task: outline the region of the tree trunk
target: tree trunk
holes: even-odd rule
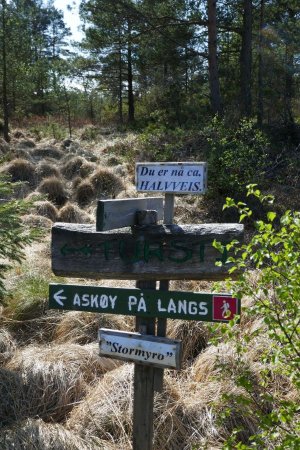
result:
[[[1,0],[2,8],[2,69],[3,73],[2,88],[2,92],[3,114],[3,135],[5,140],[9,143],[9,110],[8,106],[7,87],[7,58],[6,35],[6,0]]]
[[[219,80],[218,70],[217,51],[217,37],[216,14],[216,0],[208,0],[207,4],[208,12],[208,61],[209,75],[210,97],[211,109],[214,114],[221,114],[222,112],[221,98]]]
[[[294,129],[295,123],[292,110],[292,102],[294,91],[294,75],[295,71],[294,66],[294,46],[292,41],[286,43],[285,50],[285,81],[284,104],[284,115],[285,125],[289,127],[292,135],[294,133]],[[288,9],[289,19],[294,21],[295,17],[295,13],[292,9]]]
[[[251,87],[252,67],[252,0],[244,0],[243,22],[242,37],[242,41],[240,57],[240,66],[241,88],[241,113],[246,116],[250,116],[252,111]]]
[[[285,82],[284,105],[284,115],[285,125],[294,127],[294,119],[292,109],[292,103],[294,83],[293,74],[294,76],[294,55],[291,49],[290,44],[286,44],[285,59]]]
[[[64,90],[66,106],[67,117],[68,121],[69,137],[72,138],[72,130],[71,115],[70,98],[67,90],[65,86],[64,85]]]
[[[118,70],[119,68],[119,75],[118,73],[119,78],[118,95],[118,109],[119,123],[123,125],[123,86],[122,67],[122,58],[121,39],[121,35],[118,50],[118,56],[119,60],[118,61],[119,65]]]
[[[129,20],[128,23],[128,38],[127,59],[127,66],[128,72],[127,76],[128,88],[128,121],[129,123],[133,123],[135,119],[134,97],[133,88],[133,82],[132,61],[132,53],[131,32],[131,25]]]
[[[257,116],[257,122],[259,127],[262,127],[263,123],[264,115],[264,101],[263,94],[264,84],[263,75],[264,69],[263,50],[263,38],[264,16],[265,0],[261,0],[260,7],[260,14],[259,37],[258,60],[258,93]]]

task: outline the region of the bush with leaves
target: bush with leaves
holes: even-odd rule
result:
[[[24,247],[35,239],[38,234],[37,230],[26,230],[21,220],[21,216],[27,213],[29,208],[32,206],[32,203],[22,200],[8,200],[11,196],[16,185],[16,183],[11,183],[6,176],[0,176],[0,302],[5,292],[4,281],[5,272],[10,269],[13,262],[21,262],[24,256]]]
[[[262,181],[264,176],[269,146],[269,142],[261,130],[257,129],[253,120],[241,120],[238,127],[227,126],[224,119],[215,117],[210,124],[204,131],[209,147],[208,151],[209,175],[212,181],[210,189],[212,194],[229,195],[235,196],[239,194],[244,194],[247,185],[254,182],[258,183]]]
[[[279,218],[270,210],[265,221],[260,220],[256,222],[256,233],[249,242],[238,248],[234,242],[227,246],[227,250],[235,248],[234,256],[228,259],[234,264],[230,272],[241,271],[237,281],[228,280],[227,286],[239,299],[247,296],[252,298],[252,306],[242,308],[243,322],[247,323],[260,318],[263,325],[256,327],[240,327],[232,321],[228,328],[222,330],[222,342],[227,339],[233,345],[238,356],[233,374],[223,371],[224,376],[234,378],[241,389],[241,393],[235,397],[235,402],[244,406],[244,414],[256,415],[258,431],[243,443],[240,437],[240,429],[235,431],[224,447],[226,449],[296,449],[300,448],[300,316],[299,312],[300,298],[300,213],[288,210]],[[247,362],[247,352],[253,349],[259,339],[262,343],[258,362],[261,366],[260,370],[254,374]],[[252,212],[244,202],[236,202],[228,197],[224,208],[234,207],[240,212],[240,222],[250,217]],[[248,195],[253,195],[263,203],[272,203],[274,197],[262,195],[255,185],[248,185]],[[223,246],[219,243],[214,244],[223,252]]]

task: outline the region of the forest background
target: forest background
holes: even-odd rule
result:
[[[173,129],[177,127],[200,129],[210,117],[217,114],[226,118],[228,123],[233,125],[243,117],[254,117],[258,126],[280,130],[292,140],[295,136],[299,114],[299,6],[297,1],[193,1],[107,1],[103,0],[81,1],[80,6],[83,40],[70,47],[68,37],[70,33],[64,22],[63,13],[50,2],[23,0],[11,1],[1,0],[1,94],[3,117],[3,132],[7,139],[8,121],[20,124],[37,117],[69,118],[72,125],[84,120],[105,124],[116,123],[143,129],[150,124],[161,125]]]

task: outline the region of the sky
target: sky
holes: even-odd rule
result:
[[[78,41],[82,39],[82,33],[79,28],[80,28],[79,8],[80,0],[54,0],[54,6],[58,9],[63,11],[64,15],[64,19],[66,26],[70,28],[72,33],[71,40]],[[70,11],[66,8],[69,4],[72,8],[72,11]]]

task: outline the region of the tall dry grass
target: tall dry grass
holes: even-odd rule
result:
[[[228,431],[216,425],[216,415],[213,405],[218,399],[224,386],[219,387],[218,382],[212,382],[207,386],[203,385],[197,386],[170,373],[165,372],[164,391],[155,395],[154,404],[154,450],[185,450],[211,448],[221,448],[222,442]],[[82,402],[73,409],[66,424],[67,428],[80,435],[83,440],[88,441],[94,436],[100,439],[109,441],[121,449],[127,450],[131,449],[132,427],[133,369],[132,365],[124,365],[103,376],[98,384],[91,388],[88,394]]]
[[[44,178],[41,182],[38,187],[38,191],[43,194],[47,194],[49,201],[50,201],[59,206],[61,206],[65,204],[69,196],[64,183],[61,179],[54,176],[50,176],[52,177]]]
[[[108,328],[126,331],[127,330],[131,330],[131,322],[125,320],[123,316],[94,313],[74,311],[75,312],[69,312],[65,314],[60,322],[55,328],[53,340],[57,343],[76,343],[81,345],[91,343],[97,341],[98,332],[99,328]]]
[[[90,176],[89,180],[95,191],[98,197],[115,196],[124,189],[124,185],[122,179],[118,176],[108,169],[104,168],[100,168]]]
[[[132,397],[131,393],[132,383],[132,366],[128,365],[125,365],[105,375],[101,381],[91,389],[86,397],[72,412],[67,422],[67,428],[80,435],[82,439],[89,441],[94,436],[118,445],[120,449],[131,449],[132,415]]]
[[[28,419],[17,422],[13,426],[2,428],[0,435],[0,446],[1,450],[84,450],[96,450],[96,445],[86,443],[73,433],[65,429],[62,425],[58,424],[47,423],[40,419]]]
[[[167,336],[172,339],[181,340],[182,342],[182,359],[184,365],[189,364],[198,356],[201,351],[207,347],[209,337],[209,333],[207,327],[202,322],[181,320],[168,320]]]
[[[1,373],[0,380],[0,396],[1,400],[0,413],[0,423],[7,426],[19,419],[39,417],[47,421],[61,422],[78,402],[83,398],[90,384],[99,379],[102,374],[115,367],[114,361],[98,357],[96,346],[88,346],[84,347],[73,344],[66,344],[45,347],[41,346],[29,346],[16,352],[4,367],[0,369]]]
[[[17,344],[13,336],[9,330],[3,327],[4,326],[0,323],[1,328],[0,329],[0,364],[4,363],[5,362],[11,358],[17,347]]]
[[[56,222],[58,217],[58,211],[56,207],[51,202],[47,201],[38,201],[34,203],[34,207],[33,208],[37,213],[38,215],[43,216],[49,219],[53,222]]]

